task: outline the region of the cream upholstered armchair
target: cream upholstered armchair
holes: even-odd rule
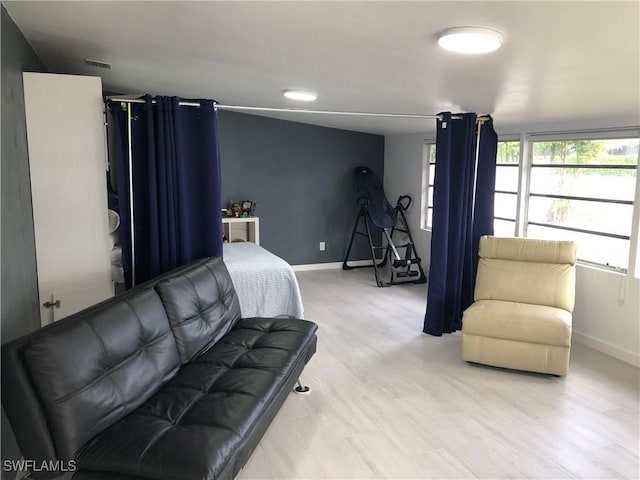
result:
[[[473,304],[463,313],[462,344],[462,358],[466,361],[507,368],[559,375],[565,375],[568,371],[571,342],[572,322],[575,294],[576,244],[569,241],[549,241],[515,238],[502,238],[483,236],[480,240],[478,270]]]

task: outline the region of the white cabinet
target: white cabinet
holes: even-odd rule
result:
[[[23,73],[33,212],[38,282],[42,325],[79,311],[114,294],[110,274],[110,250],[107,205],[105,135],[101,78],[95,77],[34,73]],[[53,300],[61,302],[57,308],[42,305]]]
[[[232,217],[225,217],[222,219],[223,225],[223,232],[229,242],[233,242],[235,240],[242,240],[255,243],[259,245],[260,244],[259,233],[259,218],[257,217],[238,218]]]

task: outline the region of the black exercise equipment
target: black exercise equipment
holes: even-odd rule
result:
[[[422,268],[404,213],[410,205],[412,200],[410,196],[404,195],[399,197],[395,207],[390,205],[385,195],[382,184],[376,175],[367,167],[356,167],[355,173],[358,192],[362,195],[358,198],[359,209],[342,266],[344,270],[373,267],[378,287],[390,286],[405,283],[426,283],[426,277]],[[355,266],[348,265],[349,257],[356,235],[367,237],[373,265]],[[372,239],[370,222],[377,227],[381,229],[387,241],[386,245],[375,246]],[[390,267],[390,280],[385,282],[379,269],[385,267],[388,263]],[[385,250],[381,262],[377,264],[376,253],[380,250]],[[360,221],[364,222],[365,232],[358,231]],[[394,243],[394,233],[396,237],[403,236],[401,243]],[[401,277],[408,280],[398,281]]]

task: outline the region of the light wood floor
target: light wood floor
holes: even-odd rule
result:
[[[421,334],[427,286],[407,285],[376,289],[370,269],[354,271],[330,270],[298,273],[307,318],[319,324],[318,351],[308,365],[302,379],[314,389],[309,396],[291,394],[238,478],[243,479],[496,478],[640,478],[639,455],[639,370],[579,344],[573,345],[569,376],[562,378],[470,365],[460,360],[460,334],[436,337]]]

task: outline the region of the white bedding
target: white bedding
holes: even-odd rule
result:
[[[223,249],[223,258],[229,272],[240,302],[241,311],[243,318],[258,317],[274,317],[282,315],[289,315],[303,320],[304,311],[299,286],[293,270],[287,262],[254,243],[247,242],[225,243]]]

